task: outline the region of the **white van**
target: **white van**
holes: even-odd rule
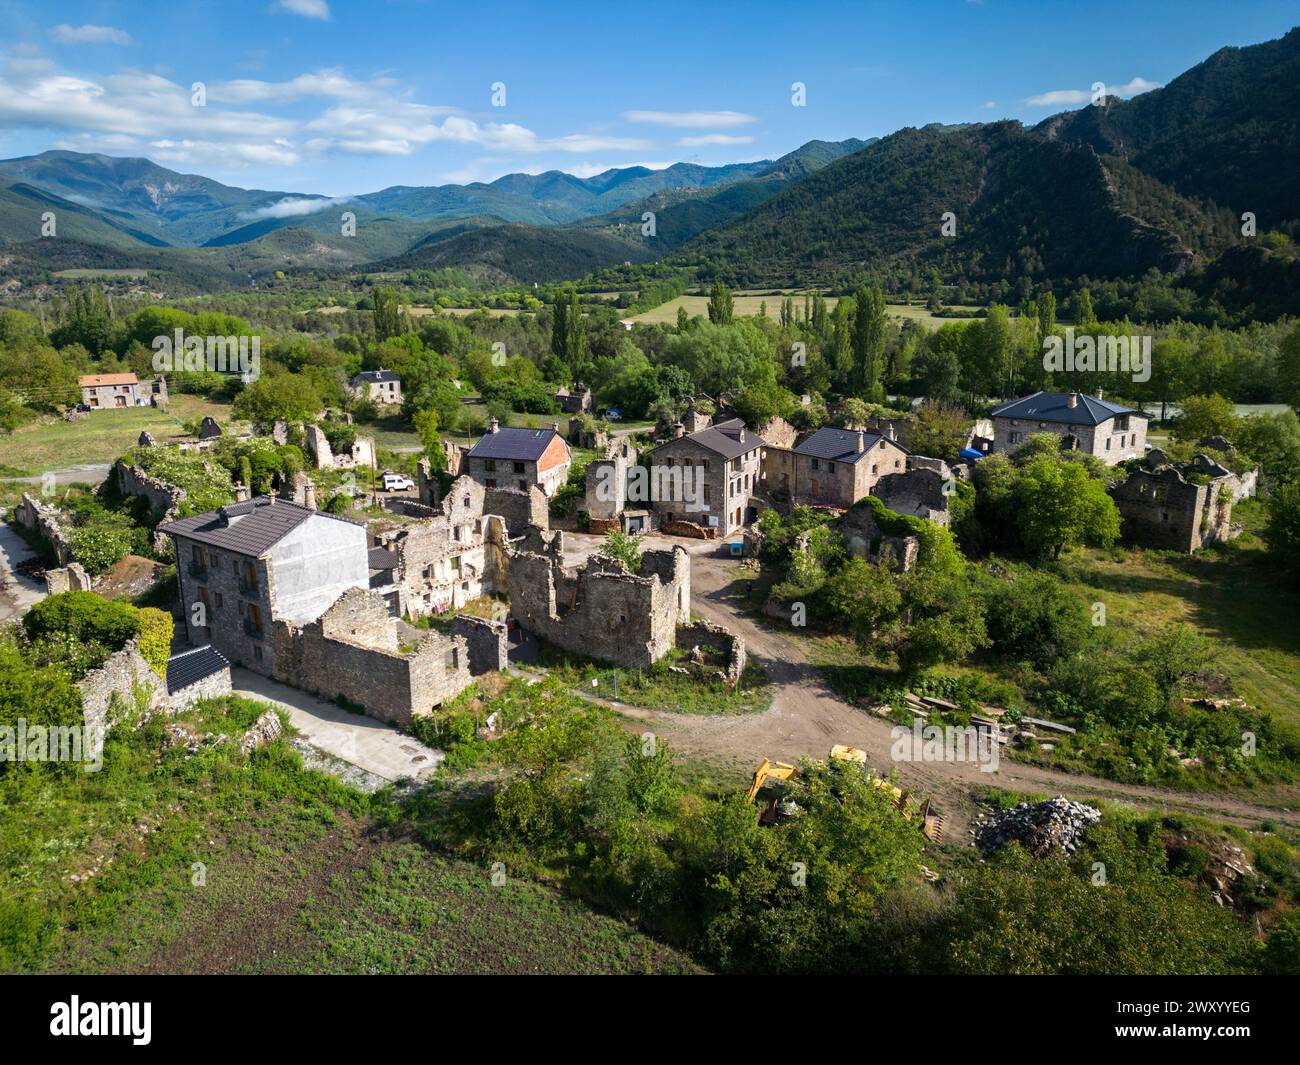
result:
[[[383,490],[389,492],[412,490],[416,486],[412,479],[400,473],[386,472],[382,475]]]

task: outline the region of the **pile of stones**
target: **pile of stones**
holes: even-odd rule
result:
[[[979,817],[971,833],[978,848],[987,853],[998,850],[1013,842],[1018,842],[1035,857],[1042,857],[1054,851],[1072,854],[1081,846],[1086,828],[1100,820],[1102,814],[1095,808],[1058,796],[1052,799],[1037,803],[1022,803],[1009,810]]]

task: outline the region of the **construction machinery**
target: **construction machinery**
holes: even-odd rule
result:
[[[747,795],[747,801],[753,802],[758,793],[770,779],[778,781],[784,781],[789,779],[797,773],[797,768],[787,763],[779,762],[773,762],[765,757],[753,774],[752,782]]]

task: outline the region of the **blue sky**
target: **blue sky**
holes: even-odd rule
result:
[[[0,0],[0,158],[59,148],[149,157],[162,165],[247,187],[346,195],[387,187],[492,179],[508,172],[560,169],[586,176],[612,166],[693,161],[709,164],[776,157],[809,140],[884,135],[907,125],[1013,118],[1030,123],[1083,102],[1095,81],[1126,96],[1166,82],[1223,45],[1245,45],[1276,37],[1300,22],[1300,0],[1151,0],[1055,2],[1048,0],[916,0],[912,2],[512,3],[417,0],[306,0],[95,2]],[[806,107],[791,106],[791,85],[806,85]],[[195,81],[207,87],[204,107],[190,102]],[[493,106],[493,83],[504,83],[505,107]]]

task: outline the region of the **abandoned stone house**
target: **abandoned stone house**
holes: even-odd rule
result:
[[[372,589],[366,526],[267,495],[159,526],[175,540],[179,593],[187,634],[193,645],[210,645],[233,663],[309,691],[354,702],[381,719],[404,722],[458,693],[470,680],[464,640],[412,628],[394,617],[384,596]]]
[[[791,504],[847,508],[869,494],[882,476],[904,471],[909,453],[894,440],[864,431],[828,427],[818,430],[792,448],[767,447],[763,460],[763,483],[769,491],[777,493]]]
[[[538,429],[501,427],[497,419],[491,419],[488,432],[464,456],[461,470],[488,488],[512,488],[526,493],[531,485],[537,485],[549,499],[566,483],[571,462],[571,450],[555,425],[549,429]]]
[[[674,438],[649,451],[651,471],[661,466],[669,475],[660,479],[661,483],[686,485],[684,474],[674,482],[672,471],[690,471],[692,485],[698,484],[699,490],[689,492],[690,498],[654,498],[647,501],[659,524],[683,520],[716,530],[718,536],[729,536],[757,518],[757,507],[751,498],[759,486],[761,456],[765,443],[762,437],[746,429],[739,418],[715,424],[695,433],[686,433],[683,426],[676,427]]]
[[[1149,414],[1080,392],[1040,392],[1002,404],[992,411],[994,451],[1013,452],[1035,434],[1052,433],[1060,437],[1062,449],[1078,450],[1095,455],[1111,466],[1144,455]]]
[[[139,382],[135,373],[87,374],[79,377],[78,382],[83,404],[93,410],[116,407],[131,407],[147,405],[150,401],[148,396],[142,396]]]
[[[347,452],[335,453],[323,429],[317,425],[306,425],[305,430],[305,452],[316,468],[367,468],[374,465],[376,453],[374,439],[357,435]]]
[[[495,557],[491,563],[510,598],[511,613],[522,627],[564,650],[631,668],[647,668],[675,647],[677,625],[690,622],[690,556],[680,546],[668,551],[645,551],[639,574],[631,574],[622,562],[595,554],[575,570],[564,567],[564,533],[535,530],[519,541],[508,544],[500,521],[489,517],[489,550]]]
[[[382,369],[360,372],[353,377],[349,383],[352,394],[358,398],[370,400],[380,405],[399,405],[403,402],[402,385],[401,379],[395,372]]]
[[[573,414],[588,414],[593,410],[594,398],[591,389],[579,384],[572,390],[562,386],[555,392],[554,397],[564,413]]]
[[[870,505],[858,505],[847,510],[836,522],[835,526],[843,537],[850,556],[864,559],[876,564],[886,563],[899,572],[907,572],[914,568],[920,548],[920,538],[914,534],[885,533]]]
[[[880,476],[870,493],[878,498],[893,512],[929,520],[944,526],[949,525],[949,505],[954,477],[945,464],[937,460],[923,460],[927,465],[913,465],[911,456],[906,470]]]
[[[1191,553],[1203,547],[1234,538],[1242,530],[1231,522],[1234,474],[1199,454],[1192,462],[1178,465],[1158,464],[1155,468],[1139,469],[1123,481],[1112,485],[1108,490],[1122,518],[1122,535],[1128,541],[1142,545]]]

